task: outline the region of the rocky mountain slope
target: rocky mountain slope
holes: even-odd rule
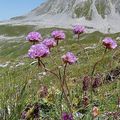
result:
[[[48,0],[42,4],[35,9],[30,12],[26,15],[13,18],[10,21],[6,21],[9,23],[20,24],[34,24],[39,26],[40,27],[52,27],[54,26],[59,27],[70,28],[75,24],[81,24],[86,26],[87,30],[87,32],[99,31],[105,33],[113,33],[120,32],[120,0]]]

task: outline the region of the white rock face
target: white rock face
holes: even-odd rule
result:
[[[30,12],[26,15],[18,17],[12,18],[11,20],[4,22],[0,23],[3,24],[9,23],[14,24],[29,24],[36,25],[40,27],[54,27],[73,28],[71,27],[75,24],[80,24],[86,26],[87,30],[87,32],[99,31],[105,33],[113,33],[120,32],[120,0],[47,0],[47,1],[39,6],[35,9]]]

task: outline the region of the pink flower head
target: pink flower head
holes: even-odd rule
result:
[[[73,117],[71,113],[67,113],[65,112],[63,113],[62,114],[62,120],[73,120]]]
[[[72,64],[76,62],[77,60],[76,56],[72,53],[71,52],[67,52],[66,54],[62,56],[62,61],[63,59],[64,63],[67,63]]]
[[[65,38],[65,33],[61,30],[56,30],[52,32],[51,35],[55,40],[64,40]]]
[[[31,32],[27,35],[26,40],[27,40],[31,42],[39,42],[42,38],[41,34],[37,32]]]
[[[114,49],[118,46],[117,45],[116,41],[111,38],[107,37],[109,38],[105,38],[103,41],[103,45],[108,49]]]
[[[74,35],[75,34],[81,34],[85,32],[85,27],[80,25],[75,25],[73,28]]]
[[[54,39],[52,38],[47,38],[43,40],[45,41],[41,42],[48,47],[50,49],[52,47],[56,46],[56,43]]]
[[[42,57],[46,57],[49,53],[50,55],[49,49],[46,45],[42,44],[35,44],[37,45],[32,45],[28,52],[28,56],[33,59],[39,58]]]

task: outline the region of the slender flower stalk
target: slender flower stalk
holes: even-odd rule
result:
[[[62,90],[62,94],[64,94],[64,97],[65,99],[70,112],[72,113],[71,105],[70,100],[69,100],[64,88],[64,84],[65,85],[68,91],[69,93],[69,91],[66,80],[66,72],[67,64],[72,64],[76,62],[77,60],[77,59],[74,55],[74,54],[70,52],[69,51],[66,55],[62,56],[62,59],[65,64],[64,69],[63,77],[62,79],[61,74],[59,70],[59,75],[58,75],[52,71],[46,68],[45,64],[43,63],[41,59],[38,59],[40,64],[42,65],[46,72],[49,72],[57,77],[60,81],[61,86]],[[62,107],[61,110],[62,112]]]
[[[38,59],[38,67],[42,67],[41,64],[39,56]]]
[[[101,58],[101,59],[96,62],[93,67],[91,74],[91,76],[93,76],[97,66],[104,58],[107,51],[107,49],[106,47],[102,57]]]
[[[116,41],[111,38],[105,38],[103,41],[103,45],[105,46],[105,50],[101,59],[96,62],[93,67],[93,69],[91,75],[93,76],[97,65],[103,60],[106,53],[107,49],[114,49],[118,46],[117,45]]]
[[[91,79],[91,102],[92,100],[92,89],[93,79],[94,73],[98,64],[103,60],[107,51],[107,49],[114,49],[118,46],[117,45],[116,41],[112,40],[112,38],[106,38],[103,40],[103,44],[105,47],[105,49],[103,54],[100,60],[99,60],[94,64],[91,74],[92,78]]]
[[[85,31],[85,27],[81,25],[76,25],[74,26],[73,27],[73,32],[76,36],[77,34],[77,39],[79,40],[80,39],[80,35],[84,33]],[[88,54],[82,45],[80,43],[80,48],[82,48],[86,55],[89,60],[89,58]],[[79,53],[78,51],[77,56]]]
[[[68,93],[70,96],[70,92],[66,81],[66,75],[67,63],[66,63],[64,67],[64,71],[63,78],[63,87],[65,85]]]
[[[67,101],[68,101],[70,113],[71,111],[72,113],[71,106],[72,105],[70,99],[68,99],[68,97],[66,93],[65,90],[65,89],[66,88],[69,95],[70,95],[70,91],[67,84],[66,79],[66,75],[67,63],[66,63],[64,67],[64,70],[62,82],[63,89],[62,90],[61,98],[62,100],[63,93],[66,94],[66,97]],[[63,87],[65,86],[65,88]]]
[[[63,81],[63,85],[64,87],[64,83],[66,87],[69,95],[70,95],[70,93],[66,80],[66,72],[67,64],[71,64],[70,65],[76,62],[77,60],[76,56],[72,53],[71,52],[67,52],[66,54],[62,56],[62,59],[65,64],[64,68]]]
[[[66,54],[61,57],[65,65],[64,66],[63,77],[62,84],[63,88],[62,91],[63,89],[61,96],[61,100],[62,98],[63,93],[65,93],[66,94],[64,90],[64,84],[66,88],[69,95],[70,95],[70,91],[67,84],[66,79],[66,69],[68,64],[70,64],[70,65],[75,63],[77,60],[76,56],[72,53],[71,52],[67,52]],[[69,109],[72,114],[71,105],[72,105],[70,101],[67,96],[68,95],[65,95],[68,102]]]
[[[60,104],[61,108],[60,106],[61,110],[61,117],[62,115],[62,103],[61,105],[63,96],[64,95],[67,102],[67,106],[68,106],[70,112],[72,113],[71,104],[64,89],[64,84],[63,86],[64,82],[63,84],[63,79],[65,79],[66,74],[65,76],[66,73],[66,69],[67,65],[65,65],[64,68],[64,73],[63,77],[64,76],[62,80],[62,76],[61,72],[60,67],[58,70],[60,79],[61,91],[62,91],[60,100]]]
[[[60,81],[61,86],[63,94],[64,94],[64,97],[65,99],[70,112],[72,112],[71,105],[69,100],[65,92],[62,79],[61,80],[61,76],[60,76],[51,70],[47,69],[45,65],[40,58],[39,60],[41,64],[45,70],[45,71],[50,73],[57,77]],[[61,111],[62,111],[62,110],[61,109]]]
[[[93,79],[94,73],[98,64],[104,59],[107,49],[106,47],[102,57],[101,58],[101,59],[96,62],[93,67],[91,74],[91,85],[90,83],[91,89],[91,101],[93,101],[93,86],[92,88],[93,84]]]
[[[120,107],[120,99],[118,93],[117,96],[117,100],[118,98],[117,103],[117,111],[119,111]]]
[[[45,64],[43,63],[41,59],[39,59],[41,64],[43,67],[46,73],[47,72],[48,72],[52,74],[58,78],[59,80],[59,75],[58,75],[54,72],[52,71],[54,70],[48,70],[50,69],[46,68]]]

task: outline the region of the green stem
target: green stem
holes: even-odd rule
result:
[[[39,59],[38,57],[38,67],[41,67],[40,57]]]
[[[80,37],[80,34],[78,34],[78,41]]]
[[[93,101],[92,86],[94,73],[98,64],[103,60],[107,51],[107,48],[105,48],[105,50],[100,60],[99,60],[94,64],[91,74],[91,101]]]
[[[64,93],[66,98],[69,109],[72,114],[71,105],[71,103],[66,94],[64,90],[64,84],[66,88],[69,95],[70,95],[70,93],[66,80],[66,75],[67,63],[66,63],[64,67],[63,77],[62,84],[63,88],[62,95]]]
[[[63,82],[61,78],[62,77],[58,75],[52,71],[46,68],[45,64],[42,62],[43,61],[39,59],[40,62],[43,66],[46,72],[49,72],[57,77],[60,81],[62,90],[66,101],[68,107],[71,113],[72,113],[71,106],[71,105],[68,98],[67,97],[67,96],[64,90]],[[66,65],[64,69],[65,69],[64,72],[64,77],[65,75],[66,69],[67,65]]]
[[[66,72],[67,64],[65,64],[64,68],[63,81],[63,87],[65,85],[68,93],[70,96],[70,91],[67,84],[66,77]]]
[[[91,76],[93,76],[96,68],[99,63],[104,59],[107,49],[106,47],[105,50],[101,59],[99,60],[94,64],[93,69],[91,73]]]

